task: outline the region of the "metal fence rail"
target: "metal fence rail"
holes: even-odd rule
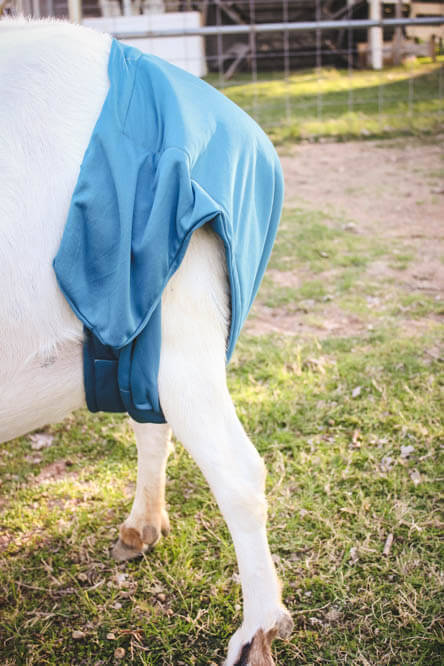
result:
[[[10,0],[10,6],[35,15],[71,16],[84,23],[168,59],[200,76],[225,92],[257,119],[276,141],[289,137],[314,139],[324,136],[390,135],[407,131],[444,131],[444,46],[444,3],[365,0]],[[443,7],[437,16],[436,7]]]
[[[423,17],[400,19],[384,19],[374,20],[370,19],[354,20],[320,21],[310,21],[236,25],[205,26],[193,28],[161,29],[152,29],[139,33],[117,32],[113,35],[118,39],[147,38],[156,38],[180,36],[202,36],[229,35],[283,32],[303,32],[317,30],[338,30],[364,28],[404,27],[416,25],[429,26],[438,26],[444,24],[444,16],[440,17]]]

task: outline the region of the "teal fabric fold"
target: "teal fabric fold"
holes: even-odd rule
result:
[[[283,197],[283,180],[279,160],[271,143],[256,123],[226,97],[204,82],[156,57],[147,55],[113,40],[110,53],[108,71],[110,87],[83,159],[73,195],[63,236],[54,264],[55,273],[65,297],[90,334],[104,347],[112,350],[115,362],[96,364],[94,373],[92,359],[85,359],[85,382],[89,409],[106,409],[107,402],[130,413],[136,420],[160,422],[163,418],[157,387],[161,339],[161,295],[168,281],[180,265],[193,231],[208,222],[224,242],[231,292],[232,319],[227,348],[227,361],[231,357],[240,331],[256,294],[270,254],[280,217]],[[106,384],[107,372],[114,372],[118,379]],[[85,354],[94,353],[94,345],[85,345]],[[105,395],[112,384],[114,399]],[[103,391],[103,400],[96,392]]]

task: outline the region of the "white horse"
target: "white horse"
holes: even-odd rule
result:
[[[71,411],[85,406],[82,366],[82,325],[72,312],[57,285],[52,264],[60,242],[80,164],[108,89],[107,66],[111,37],[62,22],[17,20],[0,21],[0,443],[65,417]],[[230,314],[224,249],[215,233],[205,229],[195,232],[180,269],[170,281],[162,297],[162,342],[158,382],[160,400],[168,424],[133,424],[138,450],[137,486],[132,510],[123,525],[113,555],[121,561],[135,556],[170,530],[165,504],[165,475],[171,428],[201,468],[217,500],[233,538],[242,585],[244,612],[242,625],[230,640],[226,664],[273,665],[269,644],[275,636],[288,636],[293,622],[281,601],[281,590],[269,550],[266,533],[265,468],[238,419],[226,385],[225,350]]]

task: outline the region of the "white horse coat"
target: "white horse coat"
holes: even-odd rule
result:
[[[62,22],[7,20],[0,24],[0,442],[9,440],[56,420],[85,405],[82,365],[82,324],[73,314],[58,287],[51,263],[58,249],[80,164],[108,89],[107,66],[111,40],[108,36]],[[170,528],[164,502],[165,472],[171,428],[200,466],[227,521],[236,549],[244,601],[244,622],[230,642],[226,664],[272,665],[269,645],[274,635],[288,635],[292,622],[281,602],[280,587],[270,555],[266,534],[265,473],[263,463],[237,418],[226,384],[225,349],[229,318],[229,301],[224,252],[219,239],[205,228],[195,232],[181,267],[169,282],[162,298],[162,341],[159,375],[159,396],[168,425],[134,424],[138,450],[138,472],[136,493],[131,513],[122,526],[114,557],[124,559],[135,556],[148,545],[153,545]]]

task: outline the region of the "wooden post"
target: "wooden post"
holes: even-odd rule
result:
[[[373,27],[369,29],[370,35],[370,40],[369,38],[371,57],[371,64],[373,69],[378,70],[382,69],[383,32],[381,27]],[[380,0],[370,0],[370,19],[375,20],[381,20],[381,5]]]
[[[398,66],[401,62],[402,52],[402,28],[399,26],[395,28],[393,44],[393,64]],[[402,17],[402,0],[396,0],[395,12],[395,16],[397,19]]]
[[[31,0],[20,0],[20,4],[18,3],[17,2],[16,9],[18,14],[23,13],[24,17],[28,17],[32,16],[32,7]]]
[[[81,0],[68,0],[68,15],[71,22],[80,24],[82,20],[82,9]]]
[[[430,38],[429,45],[429,53],[431,57],[433,62],[436,62],[436,37],[433,33]]]

